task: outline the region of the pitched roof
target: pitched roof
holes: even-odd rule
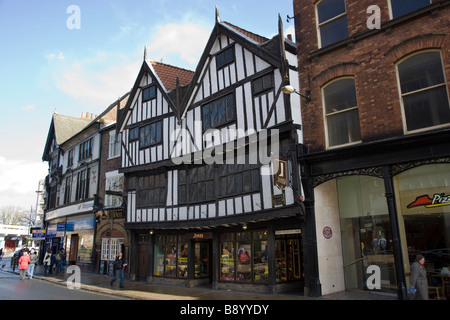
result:
[[[189,70],[154,61],[150,61],[151,64],[157,75],[166,89],[166,90],[170,91],[176,88],[176,78],[178,75],[180,85],[184,86],[190,83],[194,75],[194,72]]]
[[[232,28],[251,39],[261,44],[265,43],[270,40],[269,39],[251,32],[234,25],[226,21],[223,21],[222,23]]]
[[[91,123],[95,119],[89,118],[76,118],[68,116],[58,114],[54,113],[53,116],[53,122],[54,124],[56,141],[58,145],[62,144],[79,132]]]

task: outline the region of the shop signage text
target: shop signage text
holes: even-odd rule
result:
[[[212,239],[212,233],[210,232],[205,232],[201,233],[187,233],[186,235],[186,239],[195,239],[199,240],[206,239]]]
[[[446,206],[450,205],[450,195],[446,195],[443,193],[439,194],[434,194],[432,198],[431,199],[428,195],[424,195],[417,197],[415,201],[411,203],[407,206],[408,209],[421,206],[425,206],[427,208],[437,207],[442,206]]]

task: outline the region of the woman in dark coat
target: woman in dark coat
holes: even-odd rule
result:
[[[414,300],[428,300],[428,284],[426,270],[424,266],[425,260],[426,259],[420,254],[416,256],[416,260],[411,266],[411,272],[410,287],[416,290]]]

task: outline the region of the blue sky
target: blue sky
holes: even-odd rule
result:
[[[148,59],[194,70],[214,25],[216,5],[222,19],[254,33],[271,38],[278,30],[278,13],[283,19],[285,32],[293,34],[294,22],[288,23],[285,18],[293,15],[293,0],[107,0],[0,0],[0,120],[0,207],[11,206],[29,209],[35,206],[38,181],[46,176],[48,165],[41,160],[53,111],[69,116],[80,117],[83,111],[98,114],[132,87],[142,62],[144,47],[147,46]],[[69,10],[71,5],[76,5],[80,12]],[[80,28],[68,28],[68,24]]]

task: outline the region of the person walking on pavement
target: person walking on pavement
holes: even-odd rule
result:
[[[30,261],[28,269],[28,275],[30,280],[32,279],[34,272],[35,266],[39,258],[34,249],[32,249],[29,256],[31,261]]]
[[[113,286],[113,284],[117,279],[118,277],[120,280],[120,288],[123,288],[124,276],[124,269],[126,266],[126,265],[123,260],[123,254],[120,252],[114,262],[115,276],[111,281],[111,286]]]
[[[19,258],[19,262],[18,260],[20,267],[19,265],[20,280],[24,280],[25,274],[27,272],[28,268],[28,266],[31,260],[29,256],[27,251],[24,251],[22,256]]]
[[[411,266],[410,291],[415,291],[414,298],[416,300],[428,300],[428,284],[426,270],[424,266],[425,260],[423,255],[417,254],[415,262]]]

